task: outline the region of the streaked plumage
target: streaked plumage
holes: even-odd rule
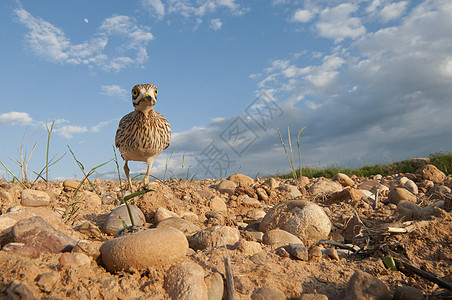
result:
[[[146,162],[148,166],[144,181],[146,185],[149,181],[150,170],[155,159],[161,152],[169,146],[171,138],[171,129],[168,121],[160,114],[153,109],[157,99],[157,88],[151,84],[137,84],[132,90],[132,100],[135,110],[125,116],[120,120],[115,139],[115,145],[119,150],[123,159],[125,160],[124,169],[130,188],[132,188],[132,183],[129,174],[128,161],[142,161]]]

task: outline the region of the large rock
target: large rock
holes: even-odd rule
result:
[[[429,164],[419,168],[416,172],[416,177],[420,180],[429,180],[435,183],[439,183],[445,180],[446,177],[444,173],[441,171],[435,166],[431,164]]]
[[[388,198],[389,202],[397,205],[399,202],[404,201],[416,202],[416,196],[414,195],[408,190],[404,188],[396,188],[389,191]]]
[[[50,197],[46,192],[35,190],[30,189],[26,189],[21,192],[21,205],[26,206],[33,207],[44,206],[48,206],[50,203]]]
[[[188,242],[184,234],[179,230],[172,228],[158,228],[154,229],[149,229],[112,239],[104,243],[100,248],[102,261],[106,268],[111,271],[128,270],[135,269],[140,270],[144,270],[150,267],[157,267],[169,265],[181,260],[185,257],[188,249]]]
[[[194,262],[188,260],[175,265],[170,268],[164,282],[164,287],[171,299],[176,300],[208,300],[208,290],[204,280],[204,272],[203,268]]]
[[[341,191],[343,188],[341,184],[337,182],[329,180],[319,180],[311,186],[309,190],[312,195],[319,195],[330,194]]]
[[[240,233],[238,229],[232,227],[217,225],[199,231],[190,237],[189,238],[190,247],[195,250],[201,250],[206,248],[213,247],[228,245],[232,245],[239,241],[240,237]]]
[[[286,299],[285,295],[281,292],[268,287],[260,287],[253,291],[251,298],[253,300],[270,300],[268,299],[277,300],[284,300]]]
[[[237,174],[230,175],[227,179],[237,184],[238,185],[251,185],[254,181],[252,178],[246,175],[241,174],[237,173]]]
[[[332,179],[333,181],[337,181],[338,182],[344,187],[353,186],[354,184],[354,182],[350,177],[345,174],[341,173],[337,173]]]
[[[24,219],[16,223],[13,227],[11,233],[12,241],[22,243],[26,245],[31,246],[43,252],[58,253],[64,250],[69,250],[76,244],[75,240],[69,237],[62,232],[57,230],[38,215],[30,218]]]
[[[292,200],[290,201],[283,202],[273,207],[266,215],[260,224],[259,230],[265,233],[266,232],[273,229],[281,229],[291,233],[296,236],[307,246],[314,244],[321,239],[326,239],[331,229],[331,223],[328,217],[321,207],[312,202],[304,200]]]
[[[343,300],[391,300],[391,295],[386,285],[381,281],[377,278],[368,273],[360,271],[356,271],[351,277],[345,288]]]
[[[113,235],[123,228],[124,228],[122,220],[129,226],[132,225],[128,211],[126,205],[122,205],[117,207],[110,212],[104,224],[103,229],[104,233],[111,234]],[[146,221],[145,222],[145,217],[142,211],[137,207],[133,205],[129,205],[135,225],[140,226],[144,225]]]

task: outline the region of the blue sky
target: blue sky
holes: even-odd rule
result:
[[[21,140],[30,137],[23,147],[30,153],[34,144],[38,140],[29,162],[29,177],[33,178],[32,170],[39,171],[45,163],[46,125],[55,120],[50,149],[50,156],[68,154],[50,169],[51,179],[80,178],[80,171],[68,151],[68,144],[87,170],[113,157],[114,135],[120,118],[132,110],[130,90],[136,83],[153,83],[158,87],[159,97],[155,108],[169,120],[173,134],[171,146],[157,159],[151,173],[159,177],[179,174],[184,159],[183,178],[188,172],[196,178],[225,176],[237,172],[262,176],[290,170],[277,131],[278,127],[287,143],[287,129],[289,125],[297,163],[296,139],[298,131],[306,126],[301,135],[302,165],[339,165],[351,168],[366,163],[395,161],[452,149],[452,39],[452,3],[447,0],[405,1],[379,0],[366,1],[206,0],[76,1],[21,1],[5,0],[0,5],[0,33],[2,37],[0,63],[0,119],[1,145],[0,158],[14,173],[19,174],[15,160],[19,160]],[[111,163],[99,170],[101,178],[111,178],[115,166]],[[145,163],[131,163],[132,172],[145,171]],[[10,177],[2,167],[0,176]]]

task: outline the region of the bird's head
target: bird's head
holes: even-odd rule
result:
[[[131,92],[132,94],[132,101],[136,111],[147,112],[153,108],[157,100],[157,87],[152,84],[138,84],[133,87]]]

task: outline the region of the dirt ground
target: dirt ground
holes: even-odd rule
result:
[[[379,199],[383,202],[377,210],[365,200],[347,200],[331,203],[329,194],[311,195],[308,188],[319,179],[312,179],[298,184],[303,196],[297,198],[315,202],[323,208],[333,224],[329,240],[344,243],[344,231],[352,218],[358,215],[363,225],[361,235],[351,241],[364,251],[353,254],[339,253],[339,260],[324,257],[304,261],[282,255],[278,249],[261,243],[262,251],[252,254],[230,247],[217,247],[188,253],[187,259],[195,262],[203,268],[207,276],[216,271],[225,276],[224,255],[230,256],[235,283],[236,299],[248,299],[256,288],[266,286],[280,291],[289,299],[299,299],[304,294],[324,294],[330,299],[340,299],[341,293],[354,272],[360,270],[370,273],[385,283],[392,293],[399,286],[410,286],[421,290],[428,299],[452,299],[452,292],[416,275],[389,270],[384,265],[381,258],[386,255],[404,259],[411,264],[452,284],[452,214],[443,209],[435,209],[433,215],[425,217],[424,226],[407,233],[387,233],[387,227],[402,227],[401,221],[395,205],[384,204],[388,193],[382,193]],[[61,253],[52,254],[43,252],[36,259],[0,250],[0,298],[15,299],[10,296],[14,284],[23,283],[26,291],[21,294],[43,299],[169,299],[163,285],[167,269],[149,269],[145,272],[126,273],[109,273],[98,260],[83,265],[75,264],[61,265]],[[258,178],[250,185],[243,185],[235,189],[234,195],[222,194],[215,188],[219,180],[185,181],[172,180],[149,184],[156,191],[134,198],[130,202],[142,210],[150,227],[155,227],[154,216],[157,207],[163,207],[183,217],[201,228],[212,226],[212,220],[205,217],[210,208],[208,200],[213,196],[221,197],[228,206],[219,223],[240,229],[243,240],[259,241],[244,230],[247,220],[246,214],[250,209],[258,208],[267,211],[276,204],[292,198],[285,190],[269,187],[265,182],[266,178]],[[63,187],[63,182],[51,182],[49,189],[42,181],[35,184],[33,189],[46,191],[51,197],[50,208],[58,214],[64,222],[66,229],[74,238],[87,240],[96,247],[112,237],[101,232],[104,220],[109,212],[119,204],[122,195],[119,182],[94,180],[99,198],[90,186],[85,184],[78,203],[74,197],[74,189]],[[5,215],[20,206],[20,196],[23,188],[17,183],[3,181],[0,184],[0,191],[7,191],[12,197],[1,197],[1,215]],[[438,200],[450,201],[450,195],[437,194],[433,195],[426,193],[417,194],[416,201],[422,208]],[[253,207],[242,201],[241,195],[245,194],[258,199],[257,188],[262,188],[267,191],[268,199],[260,200],[259,207]],[[391,186],[401,175],[380,179],[385,185]],[[47,273],[52,273],[55,279],[46,285],[40,278]],[[280,186],[287,184],[297,185],[293,180],[275,179]],[[352,178],[356,186],[373,178]],[[444,182],[437,184],[452,187],[452,177],[448,176]],[[324,245],[320,247],[328,248],[333,246]]]

